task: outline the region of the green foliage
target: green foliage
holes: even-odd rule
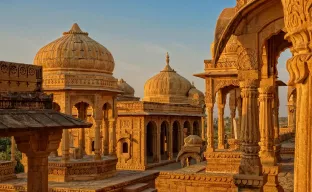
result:
[[[11,139],[9,138],[0,138],[0,145],[1,145],[3,149],[0,152],[0,160],[9,161],[11,160]],[[15,146],[15,159],[17,163],[16,167],[15,168],[15,173],[19,173],[24,172],[24,166],[21,164],[22,154],[20,151],[19,152]]]

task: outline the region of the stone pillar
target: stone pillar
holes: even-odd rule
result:
[[[27,173],[28,171],[28,159],[26,154],[24,153],[22,153],[22,157],[21,162],[23,164],[24,168],[24,172]]]
[[[173,158],[173,126],[170,126],[168,132],[170,133],[168,134],[169,140],[169,145],[168,156],[169,160],[172,160]]]
[[[62,161],[65,162],[70,160],[69,147],[69,141],[70,143],[69,135],[69,131],[70,130],[67,129],[63,130],[62,139]]]
[[[258,89],[259,84],[258,80],[245,80],[240,83],[242,102],[242,110],[241,135],[241,143],[242,156],[240,165],[239,170],[239,174],[234,175],[234,180],[240,191],[244,191],[248,188],[248,191],[262,191],[263,182],[262,169],[259,156],[259,150],[260,148],[258,144],[260,140],[259,123],[258,92],[257,87]]]
[[[280,152],[281,148],[281,146],[279,136],[279,101],[278,86],[275,86],[274,103],[274,110],[273,108],[274,114],[274,147],[274,151],[276,158],[276,159],[279,163],[281,160]]]
[[[158,143],[157,130],[153,129],[153,134],[152,132],[153,136],[153,147],[152,145],[153,149],[153,163],[155,163],[159,161],[158,154]]]
[[[15,137],[18,149],[22,152],[26,154],[28,158],[28,163],[27,184],[27,192],[48,192],[48,156],[52,151],[57,149],[62,136],[62,129],[57,129],[52,131],[40,131],[36,132],[26,133],[20,136]]]
[[[108,145],[109,137],[108,139],[109,135],[108,121],[105,118],[103,121],[103,155],[108,155],[109,153],[109,143]]]
[[[231,108],[230,112],[230,116],[231,130],[231,138],[234,139],[235,139],[235,135],[234,124],[234,119],[236,115],[236,109],[235,108]]]
[[[296,124],[295,152],[294,189],[295,192],[308,192],[312,191],[312,176],[311,172],[312,162],[312,145],[311,141],[312,133],[312,120],[311,122],[312,114],[312,94],[311,90],[312,84],[311,70],[312,54],[311,46],[312,42],[311,13],[311,8],[312,0],[282,0],[284,11],[284,18],[285,28],[287,32],[284,38],[293,43],[292,44],[292,49],[293,57],[287,61],[287,69],[290,75],[288,84],[291,86],[296,86],[297,93]]]
[[[223,95],[221,91],[221,89],[218,93],[218,149],[225,149],[224,137],[225,133],[224,122],[224,102]]]
[[[80,158],[81,158],[86,154],[85,149],[85,129],[79,129],[79,144],[80,154]],[[87,120],[87,108],[85,103],[80,103],[79,106],[78,114],[78,118],[85,121]]]
[[[277,163],[274,152],[274,132],[272,107],[273,99],[273,86],[266,86],[259,88],[259,98],[260,112],[259,117],[260,133],[261,137],[260,142],[260,150],[259,154],[263,168],[263,173],[268,174],[268,179],[263,188],[264,191],[270,191],[274,192],[283,191],[281,187],[278,182],[278,178],[279,168],[277,165]]]
[[[109,122],[109,155],[112,156],[116,156],[116,134],[115,123],[115,119],[110,119]]]
[[[218,149],[225,149],[224,137],[225,133],[224,122],[224,106],[222,105],[218,105]]]
[[[95,156],[94,154],[94,160],[101,160],[100,147],[100,134],[101,124],[101,120],[96,120],[95,123],[96,123],[95,128],[95,134],[94,149],[95,150],[94,152]]]
[[[210,104],[206,104],[207,118],[207,152],[213,152],[214,150],[214,134],[213,117],[213,105],[211,102]]]
[[[201,117],[201,136],[202,140],[205,140],[205,118],[203,117]]]
[[[242,113],[242,99],[240,98],[238,98],[237,103],[238,117],[237,128],[237,132],[238,136],[237,134],[239,140],[240,140],[241,134],[240,130],[241,130]]]
[[[11,161],[16,161],[15,156],[15,140],[13,136],[11,138]]]
[[[230,112],[230,116],[231,132],[231,137],[229,138],[233,139],[235,138],[234,127],[234,122],[233,118],[234,119],[236,115],[236,89],[234,89],[230,91],[229,104]]]

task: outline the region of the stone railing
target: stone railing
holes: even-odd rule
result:
[[[203,115],[202,112],[202,108],[198,106],[196,106],[185,104],[172,104],[158,103],[139,101],[121,101],[117,103],[118,113],[121,114],[137,113],[138,114],[149,114],[153,113],[161,115],[162,114],[172,114],[183,115],[187,114],[190,115],[199,116]]]
[[[42,86],[42,67],[29,64],[11,63],[13,62],[0,61],[0,81],[1,85],[0,87],[0,91],[40,91]]]

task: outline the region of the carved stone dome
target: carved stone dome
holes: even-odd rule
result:
[[[202,142],[204,141],[201,139],[202,138],[196,135],[190,135],[184,139],[184,146],[202,146],[203,144]]]
[[[135,91],[133,87],[130,86],[127,82],[122,79],[119,79],[117,84],[118,84],[119,89],[123,91],[122,95],[126,96],[130,96],[134,97],[134,95]]]
[[[48,90],[95,90],[100,91],[100,90],[119,93],[120,91],[117,85],[117,79],[113,77],[112,73],[115,65],[112,54],[103,46],[89,37],[87,32],[83,32],[75,22],[69,31],[63,33],[63,36],[41,48],[36,55],[34,59],[34,64],[43,67],[43,89]]]
[[[187,95],[191,87],[191,83],[186,79],[180,75],[170,67],[169,62],[169,56],[167,52],[166,61],[167,63],[164,69],[159,73],[151,78],[145,83],[144,90],[144,96],[143,101],[157,102],[164,103],[188,103]]]
[[[199,90],[195,87],[194,83],[192,83],[192,86],[188,93],[188,96],[191,101],[192,104],[199,105],[204,105],[205,103],[205,98],[204,93]]]
[[[109,50],[88,36],[88,32],[83,32],[76,22],[68,32],[64,32],[62,37],[61,37],[41,48],[36,55],[34,60],[34,64],[43,66],[43,70],[57,70],[64,69],[73,71],[77,71],[100,72],[105,73],[112,74],[115,65],[113,57]]]

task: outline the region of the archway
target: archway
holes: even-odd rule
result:
[[[161,125],[160,142],[160,148],[161,156],[161,160],[167,160],[169,157],[169,153],[168,155],[169,151],[169,123],[165,121],[164,122],[163,121]]]
[[[72,147],[79,147],[80,154],[79,152],[80,159],[81,158],[87,154],[86,151],[86,138],[85,129],[73,129],[71,130],[70,131],[70,137]],[[72,109],[72,115],[77,117],[82,120],[87,121],[89,120],[90,122],[90,115],[91,117],[93,113],[93,109],[90,104],[87,103],[82,101],[75,104]],[[92,150],[90,146],[92,145],[92,143],[88,143],[88,148]],[[88,154],[89,154],[90,150],[88,150]],[[87,139],[88,141],[90,140],[88,139]],[[89,114],[89,118],[88,116]]]
[[[173,138],[172,145],[172,149],[174,159],[178,154],[180,150],[181,142],[181,134],[180,125],[178,121],[174,121],[172,129],[172,140]]]
[[[183,131],[184,135],[184,138],[191,134],[191,125],[189,121],[185,121],[184,124],[183,129],[184,127]]]
[[[198,121],[194,121],[193,124],[193,135],[201,136],[200,135],[199,125]]]
[[[153,163],[158,162],[159,158],[157,156],[157,127],[155,122],[151,121],[147,124],[146,129],[146,148],[145,146],[146,154],[146,162],[149,163]]]

